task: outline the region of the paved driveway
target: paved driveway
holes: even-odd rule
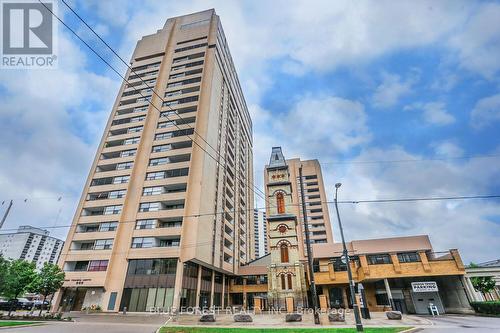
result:
[[[484,332],[488,333],[493,332],[500,332],[500,318],[472,316],[455,316],[448,315],[431,318],[429,318],[434,326],[423,329],[423,332],[454,333],[466,332],[467,333]]]
[[[151,333],[155,332],[157,328],[163,324],[166,319],[164,316],[156,315],[137,315],[139,316],[129,315],[124,316],[118,315],[85,315],[79,313],[75,314],[71,314],[75,322],[47,322],[39,326],[25,327],[20,327],[8,329],[2,329],[1,333],[7,332],[26,333],[99,333]]]

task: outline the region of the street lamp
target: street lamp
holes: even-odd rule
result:
[[[343,256],[346,262],[347,266],[348,277],[350,289],[351,303],[352,301],[356,325],[357,332],[363,332],[363,327],[360,316],[357,301],[356,303],[355,293],[354,282],[352,278],[352,274],[350,265],[350,261],[346,245],[341,221],[339,213],[337,197],[338,195],[338,190],[342,184],[337,182],[335,185],[335,194],[334,201],[337,215],[342,242],[343,248]]]

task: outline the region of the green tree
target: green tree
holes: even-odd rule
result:
[[[7,271],[5,275],[2,291],[2,295],[10,299],[16,299],[22,295],[26,292],[32,290],[32,284],[35,279],[37,275],[35,268],[35,264],[21,259],[11,261],[8,267]],[[9,310],[9,317],[12,310],[12,306]]]
[[[42,304],[40,308],[39,316],[41,316],[43,306],[43,302],[46,300],[47,296],[54,294],[57,290],[61,288],[64,282],[65,274],[57,265],[46,262],[41,270],[37,275],[35,279],[32,284],[31,289],[35,292],[39,293],[43,296],[43,300]]]
[[[489,276],[485,277],[471,277],[470,279],[473,286],[475,290],[480,292],[484,294],[491,292],[495,287],[496,282],[495,281],[492,276]],[[478,268],[479,266],[473,263],[470,263],[469,267],[472,268]]]
[[[3,295],[3,292],[5,280],[10,262],[7,260],[0,254],[0,295]]]

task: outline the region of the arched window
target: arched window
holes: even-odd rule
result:
[[[281,261],[283,263],[288,263],[289,261],[289,257],[288,246],[286,244],[282,244],[280,247]]]
[[[288,289],[293,289],[292,282],[292,274],[287,274]]]
[[[281,284],[282,290],[286,290],[287,289],[286,286],[285,274],[282,274],[281,277]]]
[[[278,214],[284,214],[285,212],[285,205],[284,196],[282,192],[278,192],[276,196],[277,204],[277,210]]]

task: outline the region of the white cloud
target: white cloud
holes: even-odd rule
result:
[[[473,13],[461,30],[450,38],[449,45],[458,52],[459,61],[461,66],[466,69],[480,74],[489,79],[493,78],[500,68],[500,19],[500,3],[485,2],[478,5],[476,10],[470,11]]]
[[[449,113],[446,109],[446,104],[442,102],[430,102],[428,103],[414,103],[405,107],[404,110],[419,110],[423,111],[423,115],[424,121],[429,124],[436,125],[448,125],[455,122],[455,117]]]
[[[117,82],[88,71],[86,57],[78,45],[70,39],[66,33],[59,33],[59,68],[54,70],[19,70],[0,71],[0,86],[3,90],[0,129],[0,195],[1,201],[14,198],[14,206],[3,229],[10,229],[22,224],[45,226],[70,224],[82,188],[90,167],[94,153],[118,88]],[[68,229],[55,229],[52,234],[64,238]],[[56,199],[60,196],[64,197],[60,200]]]
[[[363,105],[359,102],[332,96],[305,96],[299,100],[290,112],[278,118],[277,123],[282,133],[286,133],[288,140],[301,147],[308,147],[309,151],[311,155],[321,151],[329,151],[331,155],[336,152],[346,152],[371,140],[371,134],[366,124],[367,118]],[[307,130],[295,131],[290,131],[290,129],[302,128]]]
[[[480,129],[489,125],[492,123],[500,121],[500,93],[495,95],[480,99],[476,104],[471,113],[471,119],[473,127],[477,129]]]
[[[382,76],[382,83],[376,88],[372,98],[373,104],[375,107],[382,108],[387,108],[395,106],[398,102],[400,98],[411,93],[412,91],[412,86],[415,80],[413,78],[402,81],[400,76],[395,74],[383,73]]]
[[[493,259],[500,250],[498,225],[493,221],[500,216],[500,208],[496,201],[480,200],[363,204],[342,204],[340,208],[347,239],[356,239],[425,234],[429,234],[436,251],[458,248],[466,261],[483,261]],[[497,164],[487,159],[472,159],[467,161],[421,161],[412,163],[348,164],[324,165],[323,170],[329,198],[333,197],[333,185],[337,182],[343,182],[339,200],[378,199],[489,194],[492,187],[499,186],[500,173]],[[426,157],[409,153],[399,146],[387,149],[371,149],[362,151],[354,161],[386,160],[391,159],[421,159]],[[330,214],[336,239],[339,238],[334,216],[334,207],[330,206]],[[490,244],[488,250],[484,250],[484,244]]]
[[[456,144],[450,141],[445,141],[441,142],[435,142],[431,144],[431,146],[434,150],[436,155],[440,156],[441,157],[447,157],[452,158],[459,157],[463,156],[464,152],[464,150]]]

